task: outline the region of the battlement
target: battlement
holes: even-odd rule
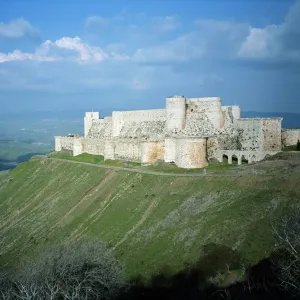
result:
[[[100,117],[100,116],[99,112],[86,112],[85,115],[86,118],[95,119],[99,119]]]
[[[221,103],[221,98],[217,97],[205,97],[203,98],[186,98],[187,101],[196,102],[212,102],[217,101]]]

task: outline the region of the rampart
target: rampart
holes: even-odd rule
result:
[[[281,151],[281,126],[282,118],[255,118],[251,119],[244,118],[237,120],[238,142],[237,149],[244,151]]]
[[[166,98],[166,109],[128,111],[114,111],[111,116],[99,120],[100,114],[96,112],[86,112],[84,120],[84,137],[55,137],[55,148],[57,152],[63,149],[73,150],[73,156],[84,152],[97,155],[104,155],[105,159],[114,159],[140,162],[144,164],[151,164],[158,160],[162,160],[169,163],[173,163],[183,168],[201,168],[207,166],[210,159],[216,158],[220,161],[223,160],[223,155],[229,155],[230,159],[234,155],[241,161],[242,157],[250,162],[261,160],[267,154],[271,155],[281,150],[281,122],[282,118],[257,118],[249,119],[241,118],[241,110],[239,106],[222,106],[221,99],[217,97],[203,98],[186,98],[182,96],[174,96]],[[296,139],[299,135],[290,131],[284,133],[286,143]]]
[[[55,151],[69,150],[73,150],[73,148],[74,140],[78,139],[75,137],[59,136],[55,136]]]
[[[160,133],[158,132],[163,132],[166,118],[166,109],[157,109],[155,110],[149,110],[127,111],[114,111],[112,114],[112,137],[138,137],[154,135]]]

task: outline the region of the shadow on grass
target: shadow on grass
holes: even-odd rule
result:
[[[129,289],[126,283],[121,285],[113,298],[102,298],[104,292],[102,283],[98,286],[97,281],[85,281],[85,288],[93,290],[93,295],[99,295],[99,299],[114,299],[125,300],[129,299],[133,300],[138,299],[161,299],[184,300],[182,299],[221,300],[226,299],[231,300],[235,299],[248,300],[263,300],[270,299],[275,300],[284,299],[288,300],[300,298],[293,298],[279,288],[279,282],[277,278],[276,261],[282,255],[278,252],[273,254],[268,258],[262,260],[257,264],[244,270],[244,277],[236,276],[228,280],[228,275],[235,273],[227,270],[240,270],[245,263],[240,253],[226,246],[211,243],[203,247],[201,257],[194,265],[188,265],[181,271],[176,274],[172,274],[171,269],[167,267],[162,268],[158,275],[152,276],[151,280],[146,282],[140,277],[132,278],[129,282]],[[62,291],[72,292],[74,287],[78,286],[82,278],[86,278],[86,263],[83,269],[79,262],[79,271],[75,260],[74,270],[71,264],[68,269],[77,271],[74,281],[69,281],[70,287],[68,291],[64,285]],[[15,270],[8,268],[0,268],[0,282],[4,283],[9,282],[10,278],[15,278]],[[51,299],[92,299],[84,297],[66,298],[62,295]],[[105,265],[102,264],[100,258],[100,265],[92,263],[91,267],[101,270]],[[100,274],[100,279],[102,275],[109,283],[111,279],[116,280],[105,273]],[[46,255],[46,260],[50,269],[53,263],[55,268],[56,260],[49,261]],[[52,273],[48,270],[44,273],[51,279]],[[16,298],[1,298],[0,292],[0,299],[18,299]],[[108,268],[105,272],[113,271]],[[95,257],[86,257],[93,260]],[[219,276],[222,272],[225,277]],[[33,265],[33,271],[37,266]],[[217,281],[211,281],[212,278]],[[116,281],[117,287],[119,281]],[[5,277],[9,280],[5,281]]]
[[[285,299],[296,299],[291,297],[279,288],[279,283],[275,274],[274,263],[279,254],[275,253],[268,258],[261,261],[257,264],[245,270],[244,278],[232,278],[226,284],[226,275],[223,279],[223,282],[211,282],[211,278],[216,278],[220,271],[226,274],[226,268],[236,270],[242,267],[243,263],[243,259],[239,253],[224,245],[208,244],[203,249],[204,253],[194,266],[188,266],[182,271],[174,275],[170,274],[168,267],[163,268],[159,274],[152,277],[149,283],[145,283],[140,277],[133,278],[130,283],[132,288],[118,299],[120,300],[135,299],[170,299],[175,300],[192,299],[210,299],[214,300],[233,299],[262,300],[270,299],[274,300]],[[227,275],[227,281],[230,276],[230,271]]]

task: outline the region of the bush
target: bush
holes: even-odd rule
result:
[[[281,287],[289,292],[294,295],[300,295],[300,209],[294,209],[294,210],[283,216],[280,220],[276,222],[275,227],[273,224],[273,230],[277,247],[277,251],[280,255],[276,258],[275,264],[278,278],[280,282]]]
[[[23,265],[20,271],[11,275],[0,278],[0,284],[2,287],[2,299],[79,299],[115,299],[126,287],[126,283],[123,277],[123,271],[121,267],[113,258],[109,250],[101,243],[95,243],[88,241],[77,241],[72,242],[68,245],[64,244],[52,247],[43,252],[37,259]]]
[[[296,150],[299,151],[300,151],[300,141],[299,139],[296,145]]]

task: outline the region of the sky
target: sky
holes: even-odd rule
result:
[[[49,110],[81,110],[86,111],[106,109],[121,110],[160,108],[165,107],[165,98],[172,95],[183,95],[187,97],[221,97],[224,105],[240,105],[244,111],[279,112],[300,112],[300,0],[112,0],[108,1],[82,0],[0,0],[0,113]]]

